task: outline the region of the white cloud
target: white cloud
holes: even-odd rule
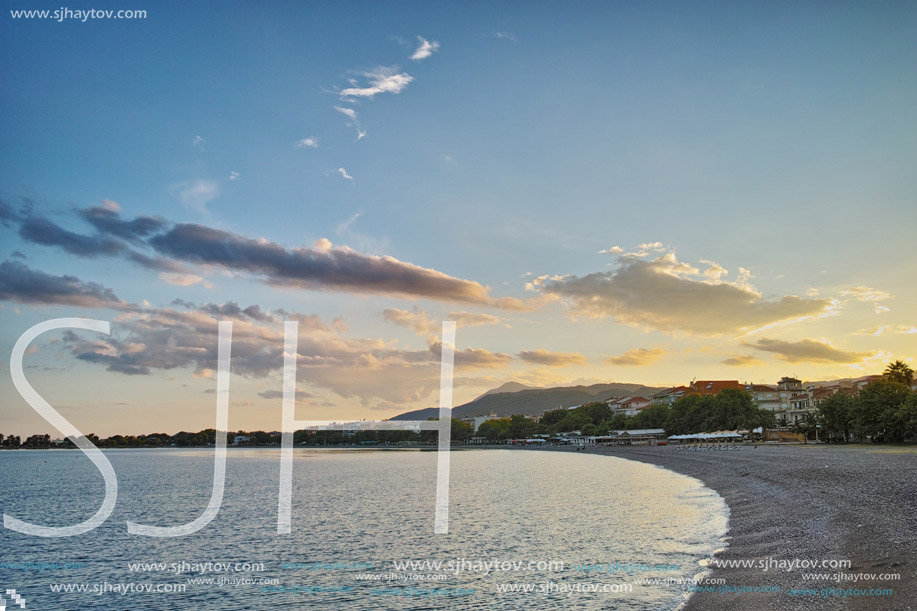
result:
[[[619,246],[614,246],[598,251],[598,254],[619,254],[623,253],[623,249]]]
[[[232,181],[236,181],[241,179],[240,175],[237,171],[233,171],[230,173],[229,180]]]
[[[296,145],[297,148],[318,148],[319,144],[317,139],[313,137],[308,137],[310,138],[305,138],[297,142]]]
[[[414,78],[406,73],[400,72],[394,67],[381,67],[372,71],[361,74],[369,80],[368,86],[347,88],[340,91],[340,97],[366,97],[371,98],[380,93],[386,93],[399,94]]]
[[[313,249],[318,252],[322,253],[326,253],[330,251],[333,245],[331,241],[326,238],[320,238],[314,242]]]
[[[362,129],[362,127],[357,117],[357,112],[353,109],[345,107],[333,106],[334,109],[348,117],[351,120],[346,124],[350,127],[353,127],[357,133],[357,140],[360,140],[366,136],[366,131]]]
[[[618,270],[589,274],[583,277],[571,276],[538,277],[526,285],[526,290],[538,291],[561,298],[569,305],[573,314],[590,318],[613,317],[622,322],[668,332],[684,332],[702,335],[713,335],[746,331],[765,325],[827,314],[834,303],[825,299],[805,299],[790,294],[777,300],[767,299],[752,287],[741,282],[731,283],[702,274],[698,269],[677,259],[671,251],[650,261],[624,254],[618,256]]]
[[[205,139],[204,139],[198,135],[195,135],[192,141],[192,146],[196,147],[201,151],[205,150],[204,144],[206,143]]]
[[[350,108],[345,107],[333,106],[334,109],[343,114],[352,120],[357,120],[357,114],[355,110]]]
[[[417,61],[430,57],[435,52],[439,49],[439,42],[435,41],[429,41],[419,36],[418,37],[420,44],[411,56],[410,59]]]
[[[200,284],[206,288],[212,288],[212,285],[200,276],[193,274],[188,274],[163,272],[159,274],[160,279],[169,284],[180,286],[190,286]]]
[[[354,212],[348,219],[342,223],[337,227],[336,232],[339,236],[343,233],[348,230],[351,225],[362,216],[362,212]],[[345,172],[344,174],[344,178],[350,178]]]
[[[634,348],[621,355],[607,358],[604,362],[610,365],[623,366],[633,366],[637,367],[650,365],[663,357],[667,351],[657,348],[650,349],[638,348]]]
[[[353,181],[353,177],[347,173],[347,172],[344,167],[339,167],[338,171],[344,179]]]
[[[186,206],[202,214],[207,214],[206,205],[215,199],[219,196],[219,187],[217,183],[213,181],[202,179],[195,179],[174,185],[170,190],[173,197]]]
[[[517,42],[518,40],[517,36],[514,33],[506,31],[497,31],[492,34],[493,38],[512,41],[513,42]]]

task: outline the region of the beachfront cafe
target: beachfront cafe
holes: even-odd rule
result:
[[[690,443],[724,443],[737,442],[744,439],[745,435],[737,431],[719,431],[711,433],[703,433],[676,435],[671,435],[666,439],[671,443],[687,444]]]
[[[631,430],[611,430],[607,436],[598,436],[593,438],[593,443],[601,445],[654,445],[665,444],[665,433],[664,429],[635,429]]]

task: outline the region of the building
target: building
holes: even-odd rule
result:
[[[766,409],[776,414],[781,411],[781,403],[778,388],[774,386],[759,384],[753,384],[749,383],[745,387],[746,392],[750,394],[756,405],[760,408]]]
[[[626,416],[633,416],[638,414],[639,412],[652,404],[650,400],[643,397],[635,396],[626,396],[622,397],[611,397],[604,402],[611,408],[613,415],[622,414]]]
[[[494,413],[486,416],[478,416],[459,418],[460,421],[470,424],[473,428],[473,432],[477,432],[480,426],[485,422],[491,420],[497,419],[500,417]]]
[[[676,386],[662,391],[651,396],[651,402],[657,405],[661,404],[670,406],[683,397],[694,392],[689,386]]]
[[[712,380],[710,381],[691,381],[691,387],[692,391],[701,395],[718,395],[724,390],[730,389],[737,390],[745,390],[745,386],[741,384],[736,380]]]

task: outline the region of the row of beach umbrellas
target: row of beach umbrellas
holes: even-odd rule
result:
[[[734,439],[744,437],[741,434],[729,431],[724,432],[704,433],[693,434],[673,435],[668,437],[669,440],[704,440],[727,439]]]

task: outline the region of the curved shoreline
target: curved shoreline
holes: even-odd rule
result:
[[[917,449],[880,446],[743,446],[740,451],[691,452],[671,446],[600,446],[587,449],[587,453],[606,455],[652,464],[698,479],[723,497],[730,509],[729,546],[715,557],[721,560],[754,560],[756,566],[745,568],[711,568],[710,578],[723,579],[729,587],[781,589],[777,592],[695,592],[682,608],[686,611],[733,609],[779,609],[783,610],[844,609],[911,610],[917,595]],[[806,569],[758,568],[766,561],[850,560],[852,566],[840,570],[827,568]],[[804,580],[802,574],[810,571],[820,573],[871,574],[900,573],[900,580],[860,579],[856,581]],[[823,596],[823,589],[860,589],[893,588],[893,596],[843,596],[838,593]],[[822,594],[790,596],[787,592],[792,588],[816,590]],[[548,451],[571,451],[564,448],[544,448]]]

